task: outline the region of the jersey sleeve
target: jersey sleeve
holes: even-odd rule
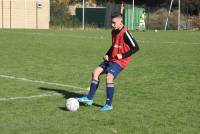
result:
[[[124,34],[124,39],[125,43],[129,46],[130,50],[127,52],[122,54],[122,58],[125,58],[130,56],[138,51],[139,51],[139,47],[137,42],[133,37],[127,30]]]
[[[111,56],[113,49],[113,44],[106,53],[106,55]]]

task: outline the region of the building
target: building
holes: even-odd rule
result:
[[[49,0],[0,0],[0,28],[12,28],[39,29],[47,29],[49,28],[50,14],[50,4]]]

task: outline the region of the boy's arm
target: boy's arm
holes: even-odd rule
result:
[[[109,61],[109,57],[111,56],[113,48],[113,47],[112,45],[106,53],[104,57],[103,56],[103,60],[108,61]]]
[[[127,30],[124,35],[124,39],[125,43],[129,46],[130,50],[127,52],[122,54],[122,58],[125,58],[130,56],[138,51],[139,51],[139,47],[137,42]]]
[[[107,52],[106,55],[111,56],[113,49],[113,45],[112,45]]]

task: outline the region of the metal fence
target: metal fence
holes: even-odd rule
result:
[[[132,4],[122,3],[118,4],[114,3],[102,2],[93,3],[89,0],[85,0],[84,9],[82,0],[76,3],[76,2],[67,3],[66,1],[60,3],[56,0],[50,0],[50,3],[45,4],[45,2],[49,0],[30,0],[34,3],[27,5],[31,1],[27,0],[0,0],[0,28],[36,28],[45,27],[38,24],[45,22],[46,27],[49,28],[49,23],[51,28],[83,28],[83,23],[85,28],[111,28],[111,21],[110,17],[112,12],[117,11],[122,13],[124,17],[124,22],[125,26],[132,30],[146,30],[163,29],[165,28],[166,20],[168,15],[169,7],[169,3],[165,5],[154,6],[138,5],[133,6]],[[194,15],[189,12],[191,7],[187,5],[181,5],[180,25],[180,29],[200,29],[200,14],[198,13]],[[169,21],[167,27],[169,30],[173,29],[177,29],[178,25],[178,6],[175,4],[172,8],[171,13],[169,16]],[[40,7],[38,6],[37,2],[40,2],[42,6]],[[26,4],[16,4],[20,2],[22,3],[26,2]],[[43,12],[42,9],[48,9]]]
[[[113,11],[123,12],[124,18],[124,22],[126,26],[133,30],[140,30],[140,26],[141,18],[143,17],[145,25],[142,29],[145,27],[146,30],[163,29],[165,28],[166,21],[169,9],[169,5],[149,7],[145,6],[137,6],[136,4],[133,11],[133,5],[124,3],[124,4],[107,3],[99,4],[99,5],[86,2],[84,10],[84,28],[111,28],[111,23],[110,16]],[[75,4],[67,5],[55,3],[51,3],[51,22],[50,20],[51,27],[72,28],[81,28],[83,23],[83,5],[81,2]],[[180,25],[180,29],[195,29],[193,28],[200,29],[200,17],[185,13],[186,7],[181,7]],[[173,5],[171,13],[169,16],[169,21],[166,29],[177,29],[178,25],[178,7]]]

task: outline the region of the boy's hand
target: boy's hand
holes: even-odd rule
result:
[[[118,54],[117,53],[116,58],[120,60],[121,58],[122,60],[122,54]]]
[[[106,61],[110,60],[109,59],[108,55],[106,55],[102,58]]]

